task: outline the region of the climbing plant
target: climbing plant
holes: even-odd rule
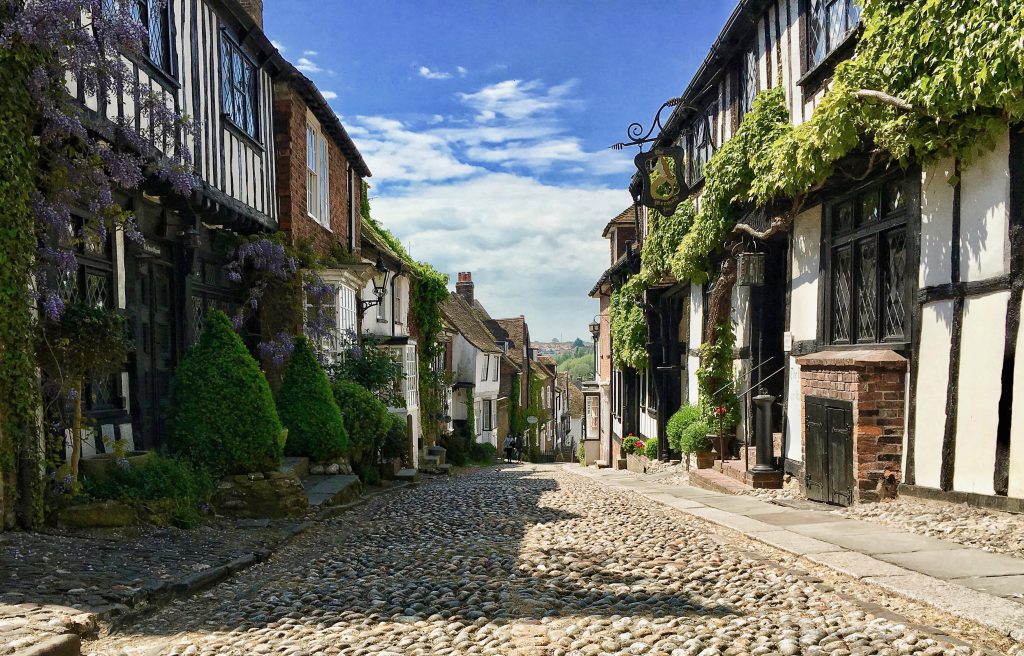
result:
[[[612,292],[609,311],[613,361],[620,367],[629,367],[640,370],[648,368],[648,355],[646,347],[648,335],[648,325],[645,311],[636,299],[643,292],[638,278],[634,277],[620,288]]]
[[[714,420],[716,427],[720,425],[726,430],[734,426],[740,421],[740,405],[737,393],[733,368],[734,360],[735,335],[731,321],[727,319],[715,325],[713,339],[701,344],[700,364],[696,372],[698,387],[698,406],[703,417],[709,420]],[[726,412],[717,416],[715,410],[722,407],[726,408]]]

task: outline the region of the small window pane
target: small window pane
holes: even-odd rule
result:
[[[810,0],[807,19],[808,23],[808,53],[809,65],[813,66],[821,62],[827,53],[827,25],[825,7],[822,0]]]
[[[846,25],[847,13],[846,0],[832,0],[827,7],[828,35],[828,50],[830,51],[836,48],[842,41],[846,33]]]
[[[861,224],[867,224],[877,221],[879,217],[879,205],[877,192],[875,191],[861,197],[860,206],[861,211],[860,218]]]
[[[888,232],[885,236],[886,262],[883,291],[885,307],[884,339],[901,338],[905,336],[905,327],[906,313],[904,299],[907,269],[906,234],[904,228]]]
[[[851,203],[847,202],[839,206],[834,210],[833,231],[836,234],[847,232],[853,228],[853,207]]]
[[[843,248],[837,249],[833,256],[833,270],[832,325],[833,341],[837,343],[850,343],[851,286],[852,278],[852,256],[850,246]]]
[[[875,336],[878,312],[878,301],[877,286],[878,264],[877,252],[874,237],[857,243],[857,303],[858,311],[857,336],[859,342],[873,342],[877,340]]]
[[[885,209],[887,215],[905,209],[906,201],[906,196],[903,179],[891,182],[887,185],[885,195]]]

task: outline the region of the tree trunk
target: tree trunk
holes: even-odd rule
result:
[[[72,428],[73,433],[72,440],[72,452],[70,460],[70,466],[73,482],[77,484],[78,478],[79,464],[81,459],[82,445],[81,433],[82,427],[82,381],[76,381],[74,407],[74,414]]]
[[[709,303],[709,307],[705,309],[706,317],[703,342],[713,343],[715,339],[715,326],[729,318],[731,307],[731,294],[737,278],[736,257],[730,253],[722,263],[720,275],[713,288]]]

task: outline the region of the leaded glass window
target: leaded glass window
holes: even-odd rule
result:
[[[146,29],[148,37],[146,41],[148,59],[158,68],[167,73],[173,73],[170,24],[170,0],[132,0],[129,6],[132,16]]]
[[[744,53],[741,63],[740,92],[739,96],[740,100],[740,110],[742,115],[749,113],[752,109],[754,100],[759,91],[759,73],[756,49],[752,49]]]
[[[822,61],[843,42],[853,29],[859,24],[861,11],[857,0],[807,0],[807,45],[807,57],[808,67],[813,67]]]
[[[717,101],[711,101],[694,121],[687,139],[687,149],[690,164],[687,173],[688,183],[693,184],[702,179],[704,167],[711,157],[714,151],[714,142],[718,105]]]
[[[223,114],[237,127],[254,139],[258,139],[258,118],[257,113],[258,77],[255,65],[229,37],[222,33],[220,43],[221,100]]]
[[[909,210],[906,179],[898,178],[860,191],[830,205],[826,209],[829,250],[829,337],[833,344],[864,344],[906,341],[908,336],[908,282],[911,263],[908,254],[907,226]]]

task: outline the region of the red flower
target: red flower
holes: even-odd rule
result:
[[[723,406],[719,406],[714,411],[716,415],[720,417],[723,416],[728,413],[728,411],[727,407]]]

